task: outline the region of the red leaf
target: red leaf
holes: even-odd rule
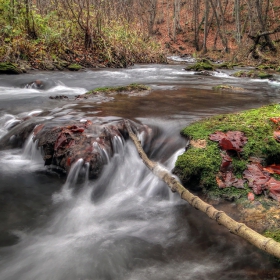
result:
[[[264,170],[272,174],[273,174],[275,173],[280,175],[280,165],[278,164],[274,164],[270,165],[265,168],[262,169]]]
[[[248,186],[253,189],[253,192],[258,195],[262,193],[262,192],[265,187],[265,185],[270,178],[270,175],[264,172],[262,166],[259,164],[250,164],[246,166],[248,167],[247,168],[243,173],[243,178],[247,180],[248,182]]]
[[[232,172],[230,171],[224,173],[220,172],[218,177],[217,175],[216,177],[216,181],[219,187],[220,188],[233,187],[240,188],[244,188],[244,180],[236,178]]]
[[[248,195],[248,200],[253,201],[255,198],[254,194],[251,192],[249,192]]]
[[[219,176],[216,176],[216,181],[219,188],[226,188],[226,186],[224,182],[222,182],[224,181],[220,179]]]
[[[270,120],[276,124],[279,124],[280,122],[280,117],[273,117],[275,118],[270,118]]]
[[[228,155],[225,153],[221,153],[222,159],[221,168],[220,166],[220,171],[225,172],[230,170],[232,165],[231,166],[232,160],[232,158]]]
[[[84,132],[84,127],[79,127],[75,125],[71,126],[67,128],[69,129],[73,132]]]
[[[280,181],[276,180],[275,178],[271,178],[266,184],[266,189],[270,190],[269,191],[269,196],[278,201],[279,203],[280,201]]]
[[[65,135],[66,134],[61,133],[58,137],[56,141],[54,146],[54,150],[56,151],[60,148],[65,144],[67,143],[67,139]]]
[[[226,133],[222,133],[224,132],[217,131],[209,136],[209,139],[213,141],[219,142],[220,147],[225,150],[234,150],[241,153],[242,149],[247,142],[247,138],[245,136],[243,132],[237,131],[229,131]]]
[[[280,142],[280,131],[274,131],[273,134],[274,137],[277,142]]]

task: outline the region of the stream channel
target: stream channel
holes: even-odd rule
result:
[[[120,141],[98,179],[90,180],[86,178],[87,173],[79,162],[74,165],[67,178],[44,166],[41,153],[30,139],[21,147],[0,149],[0,280],[58,280],[139,279],[143,280],[200,279],[272,279],[259,276],[278,267],[273,259],[217,224],[184,202],[145,167],[131,141]],[[37,72],[16,76],[0,75],[0,138],[5,136],[11,127],[16,125],[22,119],[33,116],[34,121],[42,119],[58,122],[89,120],[100,123],[126,118],[151,127],[153,133],[149,139],[142,139],[145,151],[152,160],[160,162],[172,171],[177,156],[184,151],[186,140],[180,136],[180,130],[192,122],[216,114],[233,112],[257,107],[279,101],[280,93],[280,82],[229,77],[232,71],[224,70],[211,76],[199,76],[184,70],[184,64],[168,64],[164,65],[139,65],[126,69],[109,69],[87,70],[83,72]],[[105,102],[99,99],[75,100],[74,96],[97,87],[126,85],[131,83],[141,83],[149,86],[153,89],[148,95],[138,96],[116,95],[112,100]],[[245,88],[245,92],[214,92],[211,87],[219,84],[226,84]],[[47,87],[41,90],[23,87],[34,80],[42,80]],[[48,96],[67,95],[71,100],[51,100]],[[83,180],[76,175],[80,172],[84,174]],[[235,203],[228,203],[231,208]]]

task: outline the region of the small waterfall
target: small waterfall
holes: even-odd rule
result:
[[[102,160],[104,164],[108,164],[110,161],[110,160],[107,150],[105,148],[101,148],[99,144],[96,142],[94,142],[93,145],[94,149],[99,153],[102,158]]]
[[[0,117],[0,138],[5,135],[8,131],[16,125],[21,122],[18,118],[13,115],[9,114],[5,114],[4,116]]]
[[[123,154],[124,141],[122,137],[117,135],[115,135],[112,140],[113,150],[114,153],[119,154]]]
[[[38,147],[38,140],[34,141],[33,140],[34,134],[32,133],[25,142],[23,150],[23,158],[40,163],[44,163],[42,156],[41,148],[40,150]]]
[[[84,160],[83,159],[79,159],[73,164],[72,165],[68,175],[65,183],[62,188],[61,192],[53,194],[53,199],[54,203],[57,203],[62,201],[69,200],[72,198],[72,191],[78,180],[78,177],[80,173],[84,166],[86,167],[86,183],[88,179],[89,168],[89,164],[88,163],[84,164]]]

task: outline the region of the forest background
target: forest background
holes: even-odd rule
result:
[[[135,63],[145,63],[166,62],[166,56],[171,54],[188,55],[195,57],[205,57],[215,60],[224,60],[236,63],[254,64],[267,63],[279,64],[278,58],[280,37],[280,0],[132,0],[0,0],[0,63],[18,63],[22,68],[31,69],[62,70],[72,65],[87,67],[126,67]]]

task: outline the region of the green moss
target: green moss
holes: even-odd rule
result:
[[[263,79],[268,79],[273,77],[273,75],[266,72],[259,72],[258,74],[258,78]]]
[[[245,71],[241,70],[242,71],[238,71],[232,74],[232,76],[237,77],[246,77],[256,79],[266,79],[273,78],[273,75],[264,71],[260,71],[256,70]]]
[[[221,162],[220,152],[217,145],[209,140],[206,149],[196,148],[192,147],[185,153],[178,157],[176,164],[176,169],[181,172],[175,172],[180,177],[183,182],[187,182],[194,181],[194,184],[198,182],[203,185],[210,186],[215,185],[215,177],[219,169]]]
[[[265,163],[269,164],[275,162],[280,162],[280,144],[275,141],[273,135],[273,131],[278,127],[268,118],[280,116],[280,105],[276,104],[233,114],[219,115],[196,122],[185,128],[181,132],[181,134],[194,140],[203,139],[207,140],[207,146],[203,149],[191,148],[178,158],[175,166],[174,173],[178,175],[184,184],[189,183],[194,178],[208,189],[217,188],[215,178],[219,170],[221,162],[220,150],[217,143],[209,140],[209,135],[217,131],[241,131],[245,133],[248,141],[239,156],[232,156],[233,160],[233,170],[236,176],[240,177],[245,169],[250,157],[254,157],[263,158]]]
[[[212,65],[210,61],[204,59],[200,61],[199,61],[196,63],[185,68],[185,70],[190,71],[188,70],[199,71],[208,70],[212,71],[215,70],[215,66],[213,64]]]
[[[236,87],[229,85],[225,84],[221,84],[221,85],[214,86],[212,89],[216,91],[244,91],[244,89],[240,87]]]
[[[81,69],[83,69],[81,68],[83,67],[78,64],[70,64],[67,68],[71,71],[79,71]]]
[[[265,237],[271,238],[278,242],[280,242],[280,230],[277,230],[273,231],[266,231],[264,234]]]
[[[259,65],[257,68],[257,69],[262,71],[263,70],[274,70],[275,68],[275,66],[273,65]]]
[[[216,69],[233,69],[234,66],[237,66],[237,64],[234,64],[230,62],[223,62],[225,63],[218,64],[216,65]]]
[[[232,201],[236,201],[238,199],[241,203],[241,199],[242,201],[243,202],[247,200],[247,197],[249,190],[248,188],[240,189],[238,189],[234,187],[230,187],[222,189],[219,189],[218,187],[211,189],[211,192],[208,191],[208,196],[213,199],[222,198],[226,200]]]
[[[3,62],[1,63],[0,64],[0,74],[18,74],[23,73],[23,71],[15,65],[16,64]]]
[[[139,92],[141,91],[150,90],[150,87],[140,84],[133,83],[131,84],[126,86],[110,87],[104,87],[96,88],[93,90],[86,93],[87,94],[100,93],[107,93],[107,94],[111,93],[115,93],[130,92],[135,91]]]

